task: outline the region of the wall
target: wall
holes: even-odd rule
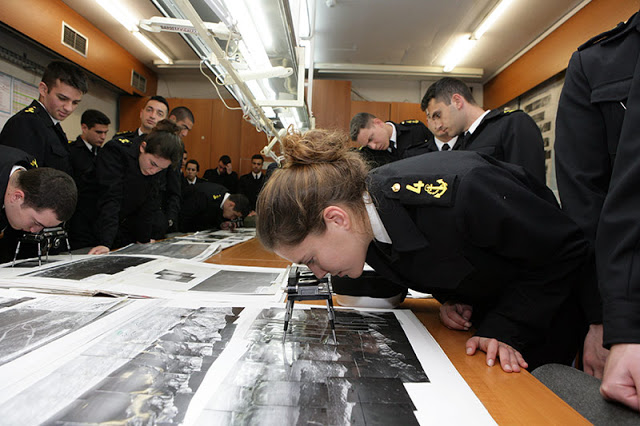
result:
[[[2,9],[0,9],[0,20],[4,23],[39,43],[118,87],[128,93],[138,93],[144,95],[150,95],[156,93],[157,79],[156,74],[125,50],[60,0],[31,0],[27,2],[19,0],[2,0]],[[87,55],[86,58],[61,43],[62,20],[89,39]],[[132,68],[147,78],[147,90],[144,94],[139,92],[130,85]]]
[[[75,139],[81,132],[80,120],[82,113],[88,109],[97,109],[106,114],[112,121],[107,137],[111,138],[115,131],[118,116],[117,111],[117,100],[119,95],[115,89],[94,78],[90,78],[89,85],[89,92],[85,94],[78,108],[62,124],[64,131],[69,139]],[[53,57],[48,53],[16,40],[0,30],[0,42],[4,46],[10,46],[13,51],[21,54],[44,67]],[[33,85],[38,85],[41,80],[41,74],[26,70],[0,58],[0,71]]]
[[[582,44],[590,38],[600,33],[616,26],[619,22],[627,20],[633,13],[638,11],[639,5],[636,0],[592,0],[591,2],[529,51],[491,80],[484,85],[484,108],[495,108],[510,101],[566,69],[572,53]]]

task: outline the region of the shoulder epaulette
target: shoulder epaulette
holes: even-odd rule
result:
[[[457,175],[435,175],[425,174],[421,175],[405,176],[387,179],[383,189],[385,196],[392,199],[396,199],[405,204],[416,205],[426,205],[449,206],[453,205],[455,189],[457,184]]]
[[[35,159],[33,159],[30,163],[31,166],[35,168],[38,168],[37,160]]]
[[[129,144],[132,142],[129,139],[125,138],[118,138],[117,140],[122,143],[125,144]]]
[[[126,134],[132,133],[135,131],[119,131],[121,132],[117,132],[114,136],[116,136]]]
[[[405,125],[409,125],[422,124],[422,122],[418,120],[407,120],[403,121],[399,124]]]
[[[37,107],[37,106],[34,105],[29,107],[24,110],[25,113],[34,113],[36,111]]]
[[[509,114],[514,112],[518,110],[516,109],[510,108],[506,108],[502,110],[503,114]]]
[[[583,44],[578,47],[578,51],[580,51],[595,45],[612,38],[617,35],[623,32],[627,29],[629,23],[635,19],[637,15],[633,15],[627,22],[621,22],[614,28],[606,31],[593,37]]]

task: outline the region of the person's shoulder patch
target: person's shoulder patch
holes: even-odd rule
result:
[[[411,125],[422,124],[422,122],[418,120],[407,120],[403,121],[399,124],[406,125]]]
[[[220,194],[215,194],[211,196],[213,197],[212,198],[215,200],[219,199],[219,198],[223,196]]]
[[[35,113],[37,109],[37,106],[34,105],[29,107],[24,110],[25,113]]]
[[[129,139],[125,138],[119,138],[117,139],[120,143],[125,144],[131,144],[131,141]]]
[[[516,111],[518,111],[518,109],[508,108],[504,108],[502,112],[504,114],[510,114]]]
[[[454,202],[454,197],[457,185],[457,175],[452,174],[448,175],[439,175],[425,174],[397,177],[391,177],[386,180],[383,187],[383,193],[387,198],[399,200],[401,203],[411,205],[430,205],[446,207],[452,206]]]
[[[30,163],[31,166],[35,168],[38,168],[37,160],[34,158]]]

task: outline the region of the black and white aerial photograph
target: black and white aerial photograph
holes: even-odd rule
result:
[[[333,340],[326,309],[294,310],[286,338],[283,342],[283,323],[285,311],[279,307],[261,311],[245,338],[251,343],[245,355],[231,368],[222,386],[225,390],[211,400],[200,420],[212,424],[419,424],[413,413],[415,408],[402,383],[428,383],[429,379],[395,315],[391,312],[369,313],[346,310],[336,310],[336,325],[337,345]]]

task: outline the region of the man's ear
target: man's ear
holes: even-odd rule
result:
[[[145,143],[147,142],[143,141],[140,144],[140,153],[145,153],[146,151],[145,149],[147,144]]]
[[[350,217],[347,211],[342,208],[338,206],[327,206],[323,211],[323,218],[327,227],[331,226],[335,226],[342,229],[349,230],[352,226],[351,222]]]
[[[227,203],[229,207],[234,211],[235,211],[235,209],[236,203],[228,199],[227,200],[225,203],[226,205]]]
[[[24,201],[25,194],[24,193],[21,189],[17,188],[14,188],[10,191],[12,191],[9,195],[9,202],[13,204],[17,203],[20,204]]]
[[[455,108],[459,110],[463,107],[465,100],[463,96],[457,93],[453,95],[451,99],[451,103],[455,106]]]
[[[372,120],[372,124],[377,126],[385,124],[385,122],[381,120],[382,119],[376,117]],[[368,125],[367,127],[369,127]]]
[[[45,97],[46,94],[48,94],[48,86],[42,80],[39,84],[38,89],[40,97],[40,100]]]

